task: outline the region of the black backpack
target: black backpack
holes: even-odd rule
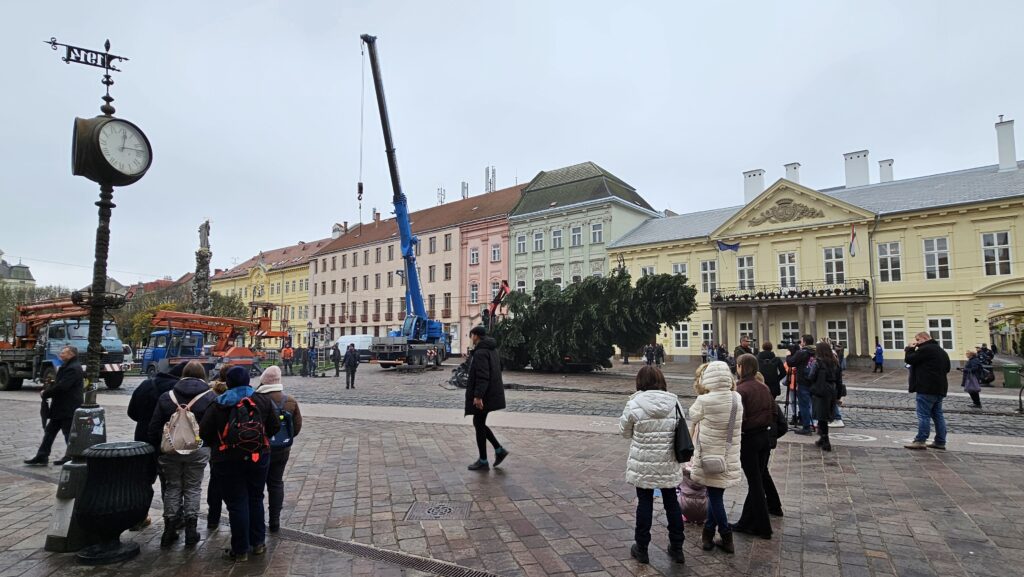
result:
[[[260,454],[265,447],[270,447],[266,436],[261,412],[251,397],[244,397],[230,409],[228,420],[220,436],[220,452],[235,449],[247,454],[253,462],[258,461]]]
[[[269,439],[269,444],[272,449],[284,449],[292,446],[294,434],[294,418],[292,413],[285,408],[287,401],[289,397],[282,393],[283,397],[281,404],[276,406],[278,419],[280,420],[281,426],[279,430],[274,436]]]

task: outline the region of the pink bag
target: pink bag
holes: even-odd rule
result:
[[[682,483],[679,485],[677,493],[679,502],[682,512],[684,522],[699,524],[703,524],[706,520],[707,516],[707,492],[706,487],[692,480],[690,474],[690,465],[684,466],[684,477]]]

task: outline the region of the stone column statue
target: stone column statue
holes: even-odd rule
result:
[[[193,283],[193,311],[198,314],[210,314],[212,307],[212,303],[210,295],[210,263],[212,255],[209,245],[210,222],[206,219],[198,229],[200,238],[200,247],[196,252],[196,268]]]

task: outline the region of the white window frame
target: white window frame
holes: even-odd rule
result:
[[[575,226],[571,228],[571,246],[574,247],[582,246],[582,226]]]
[[[527,254],[527,236],[523,234],[521,235],[517,235],[517,254]]]
[[[781,289],[794,289],[799,281],[799,261],[797,253],[793,251],[784,252],[778,253],[777,258],[779,278],[779,285]]]
[[[826,334],[833,344],[841,346],[845,349],[849,349],[849,325],[847,319],[832,319],[826,321]]]
[[[946,235],[938,237],[926,238],[922,240],[922,244],[924,257],[924,276],[925,280],[934,280],[949,279],[951,271],[950,260],[949,239]],[[939,249],[940,243],[946,245]]]
[[[751,255],[737,256],[737,270],[738,288],[741,290],[750,290],[754,288],[755,281],[754,270],[754,257]]]
[[[737,340],[742,340],[743,336],[753,340],[754,336],[754,323],[751,321],[743,321],[738,323]]]
[[[685,276],[689,275],[687,271],[688,267],[687,263],[672,263],[672,273],[675,275],[680,275]]]
[[[480,261],[479,254],[479,248],[475,247],[469,248],[469,263],[472,267],[472,265],[478,265]]]
[[[521,293],[525,293],[526,291],[526,281],[523,279],[521,279],[516,281],[516,290]]]
[[[689,325],[686,323],[681,323],[674,326],[673,337],[673,344],[675,349],[689,349]]]
[[[641,277],[652,276],[656,274],[656,267],[653,265],[646,266],[641,266]]]
[[[491,258],[490,262],[501,262],[501,244],[491,244]]]
[[[717,290],[717,262],[714,260],[706,260],[700,262],[701,272],[701,292],[706,293],[710,293]]]
[[[469,292],[469,303],[474,305],[479,303],[479,285],[475,282],[470,283]]]
[[[598,244],[603,243],[603,223],[591,223],[591,230],[592,244]]]
[[[541,230],[534,233],[533,244],[533,252],[544,252],[544,234]]]
[[[902,281],[902,258],[901,241],[889,241],[877,243],[877,253],[879,280],[886,283]]]
[[[562,249],[562,228],[556,228],[551,231],[551,249],[554,250],[558,249]]]
[[[701,332],[702,342],[706,343],[710,346],[713,342],[714,336],[714,322],[703,322],[701,325]]]
[[[779,341],[780,345],[784,342],[793,343],[799,343],[801,336],[799,322],[798,320],[784,320],[779,322],[780,332],[780,337]]]
[[[500,281],[491,281],[491,301],[495,298],[500,290]]]
[[[1012,274],[1012,239],[1009,231],[993,231],[991,232],[982,233],[982,242],[983,264],[985,276],[1004,276]],[[1005,244],[999,243],[999,235],[1006,235],[1006,240]],[[1005,258],[1000,257],[1001,251],[1005,251]],[[987,244],[987,237],[991,237],[991,244]],[[990,255],[992,267],[991,272],[989,267],[990,263]],[[1005,268],[1005,272],[1001,271]]]
[[[937,341],[944,350],[950,351],[955,349],[955,325],[953,317],[927,317],[927,323],[928,331],[931,335],[933,339]],[[944,333],[948,333],[948,338]]]
[[[906,345],[905,319],[901,318],[882,318],[881,323],[882,345],[884,350],[903,350]]]
[[[823,254],[825,285],[845,284],[845,250],[843,246],[837,247],[827,247],[823,248]]]

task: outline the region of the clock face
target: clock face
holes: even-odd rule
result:
[[[98,140],[101,152],[105,160],[116,170],[123,174],[131,176],[140,174],[146,171],[150,163],[151,157],[151,151],[146,137],[132,124],[118,120],[112,120],[101,127]]]

